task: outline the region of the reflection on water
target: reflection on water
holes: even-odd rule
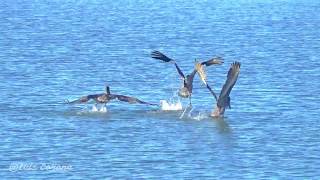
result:
[[[231,129],[228,123],[227,124],[227,119],[223,117],[219,117],[217,118],[213,118],[215,123],[216,123],[217,127],[218,128],[220,133],[230,133],[231,131]]]

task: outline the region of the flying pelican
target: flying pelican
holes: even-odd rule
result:
[[[220,57],[215,57],[207,61],[206,61],[199,63],[196,60],[196,67],[189,75],[185,76],[175,61],[162,53],[158,51],[154,51],[150,54],[152,58],[161,60],[165,62],[169,62],[174,63],[175,66],[179,74],[183,81],[182,87],[179,90],[178,95],[183,98],[189,98],[189,105],[191,105],[191,100],[193,85],[193,80],[196,73],[198,72],[199,75],[201,79],[205,84],[212,94],[217,98],[215,94],[208,85],[205,81],[205,78],[201,72],[202,71],[204,71],[203,66],[219,65],[223,63],[223,59]]]
[[[79,99],[72,101],[67,101],[68,104],[73,104],[86,103],[91,100],[94,100],[96,104],[102,104],[106,105],[109,101],[116,99],[120,101],[127,102],[131,104],[137,103],[141,104],[152,105],[158,105],[156,104],[150,103],[143,101],[140,100],[136,98],[122,95],[112,94],[110,92],[110,87],[108,86],[106,86],[106,92],[98,94],[94,94],[80,97]]]
[[[212,117],[223,117],[226,108],[230,108],[231,110],[230,99],[230,93],[238,78],[238,76],[240,72],[240,66],[241,66],[240,62],[235,61],[231,66],[228,72],[227,79],[220,93],[216,106],[214,110],[211,114]]]

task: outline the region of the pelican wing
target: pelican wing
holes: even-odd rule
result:
[[[185,79],[185,76],[177,64],[174,60],[168,57],[162,53],[158,51],[153,51],[151,54],[151,56],[152,58],[161,60],[165,62],[173,62],[180,76],[184,79]]]
[[[210,92],[214,92],[212,91],[211,90],[211,89],[207,84],[206,80],[207,78],[205,70],[205,66],[210,66],[214,64],[221,64],[223,63],[223,59],[220,57],[215,57],[211,59],[210,60],[199,63],[196,60],[195,68],[199,75],[202,82],[209,87]]]
[[[177,63],[174,63],[175,66],[180,76],[184,79],[185,79],[185,76],[181,70],[178,66]]]
[[[142,104],[153,105],[157,105],[155,104],[154,104],[142,101],[136,98],[122,95],[114,95],[116,98],[117,99],[120,101],[127,102],[131,104],[137,103]]]
[[[205,70],[203,65],[199,63],[196,63],[195,68],[200,77],[201,81],[205,84],[207,84],[206,81],[207,78]]]
[[[196,63],[195,71],[199,74],[201,81],[205,84],[207,88],[214,97],[215,97],[215,98],[217,102],[217,96],[209,85],[206,81],[207,78],[204,66],[203,67],[202,63]]]
[[[153,51],[151,54],[151,56],[152,58],[161,60],[165,62],[167,62],[174,61],[174,60],[168,57],[162,53],[158,51]]]
[[[237,61],[233,63],[232,64],[228,72],[227,79],[223,87],[219,96],[218,103],[216,104],[220,107],[230,107],[230,96],[229,98],[230,93],[238,78],[238,76],[240,72],[240,68],[241,64]]]
[[[223,63],[223,58],[221,57],[215,57],[207,61],[202,62],[201,64],[203,65],[210,66],[216,64],[218,65]]]
[[[218,100],[217,96],[207,82],[206,86],[207,88],[214,97],[215,97],[216,101],[218,101]]]
[[[67,100],[66,99],[66,103],[71,104],[77,104],[86,103],[90,100],[95,98],[99,96],[97,95],[86,95],[88,96],[83,96],[76,100],[71,101]]]

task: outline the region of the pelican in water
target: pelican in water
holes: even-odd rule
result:
[[[165,62],[169,62],[174,64],[176,68],[178,73],[182,79],[183,81],[182,87],[179,90],[178,95],[183,98],[189,98],[189,104],[191,107],[191,99],[193,87],[193,80],[196,73],[198,73],[202,81],[207,87],[217,100],[217,97],[205,80],[206,79],[204,71],[204,65],[207,66],[216,65],[220,65],[223,63],[223,59],[220,57],[215,57],[207,61],[202,62],[200,63],[196,61],[195,64],[195,68],[191,73],[186,76],[184,74],[177,64],[176,61],[168,57],[162,53],[158,51],[154,51],[151,53],[151,57],[155,59],[158,59]]]
[[[107,85],[104,93],[96,94],[89,95],[80,97],[80,98],[73,101],[67,101],[68,104],[77,104],[86,103],[92,100],[95,101],[96,104],[103,104],[106,106],[107,103],[112,100],[117,100],[125,102],[132,104],[136,103],[150,105],[158,105],[156,104],[150,103],[140,100],[136,98],[122,95],[115,94],[111,94],[110,91],[110,87],[108,86]]]
[[[241,64],[237,61],[233,63],[232,64],[228,72],[227,79],[221,91],[217,102],[214,110],[211,114],[212,117],[223,117],[226,108],[230,108],[231,110],[230,100],[231,100],[229,95],[238,78],[238,76],[240,72],[240,68]]]

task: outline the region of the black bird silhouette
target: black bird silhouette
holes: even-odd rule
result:
[[[212,94],[215,96],[215,97],[217,101],[217,97],[213,91],[210,87],[205,81],[204,72],[203,66],[219,65],[223,63],[223,58],[219,57],[215,57],[209,60],[200,63],[196,62],[196,67],[189,75],[185,76],[184,74],[177,64],[176,61],[168,57],[162,53],[158,51],[154,51],[150,54],[152,58],[161,60],[161,61],[174,63],[175,66],[179,74],[183,81],[183,85],[182,86],[179,90],[178,95],[183,98],[189,98],[190,106],[191,104],[191,99],[193,87],[193,80],[196,73],[198,72],[199,75],[201,79],[205,84]]]

